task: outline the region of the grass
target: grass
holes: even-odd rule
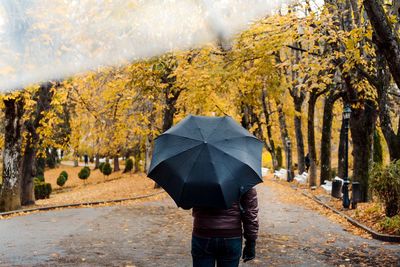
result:
[[[78,174],[82,167],[60,166],[60,167],[48,170],[45,171],[45,181],[52,184],[53,192],[49,199],[37,200],[35,206],[44,206],[68,204],[84,202],[109,200],[116,199],[133,197],[152,193],[158,191],[153,188],[155,183],[143,173],[122,173],[122,171],[114,172],[109,176],[105,176],[98,170],[93,170],[92,168],[89,178],[85,181],[78,178]],[[66,171],[68,174],[68,179],[63,187],[57,186],[57,178],[62,171]]]

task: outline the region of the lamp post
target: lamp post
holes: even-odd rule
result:
[[[344,175],[343,180],[344,178],[344,183],[342,188],[343,198],[343,208],[348,209],[350,205],[349,192],[349,187],[348,166],[348,140],[349,122],[351,114],[351,108],[349,104],[347,104],[344,109],[343,113],[343,117],[345,129],[344,137],[345,141],[344,154],[345,152],[344,159]]]

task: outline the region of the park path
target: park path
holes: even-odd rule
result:
[[[161,200],[115,206],[91,208],[69,209],[32,214],[0,221],[0,266],[150,266],[191,266],[190,248],[191,218],[190,212],[176,208],[168,196]],[[258,185],[260,213],[260,235],[257,245],[257,260],[240,266],[386,266],[400,266],[400,245],[392,245],[352,235],[340,225],[314,211],[295,204],[282,201],[282,195],[266,184]]]

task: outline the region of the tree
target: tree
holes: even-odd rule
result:
[[[44,118],[45,112],[49,110],[53,93],[50,89],[53,87],[52,83],[48,82],[41,85],[31,93],[32,97],[31,101],[34,102],[35,107],[32,107],[34,111],[24,123],[27,133],[22,165],[22,182],[21,186],[22,190],[22,194],[21,199],[22,205],[29,205],[34,204],[35,200],[34,193],[34,187],[33,178],[37,176],[36,165],[36,160],[39,147],[39,143],[40,137],[37,131],[41,125],[40,124]]]
[[[365,9],[370,19],[371,24],[374,30],[374,41],[377,46],[382,52],[387,62],[393,78],[397,85],[400,89],[400,40],[398,34],[395,29],[394,25],[391,23],[386,14],[382,4],[379,0],[365,0],[363,1]]]
[[[21,150],[22,134],[21,130],[22,122],[22,118],[24,111],[24,102],[22,96],[18,93],[5,96],[3,99],[5,115],[5,131],[3,159],[3,182],[0,189],[0,211],[9,211],[19,209],[21,206],[21,171],[20,167],[21,163]]]

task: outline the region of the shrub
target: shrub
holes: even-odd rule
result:
[[[86,171],[89,173],[90,176],[91,171],[89,167],[88,166],[86,166],[84,167],[82,168],[87,170]]]
[[[61,177],[61,175],[65,177],[66,180],[68,180],[68,173],[66,171],[62,171],[60,174]]]
[[[86,180],[90,175],[90,169],[87,167],[83,167],[79,173],[78,172],[78,177],[83,180]]]
[[[41,182],[45,182],[45,180],[44,175],[37,175],[36,178]]]
[[[33,180],[34,184],[35,185],[40,183],[41,182],[36,176]]]
[[[376,194],[379,200],[384,204],[385,208],[385,213],[387,217],[392,217],[400,213],[400,160],[391,163],[385,167],[380,164],[374,164],[374,165],[371,171],[371,183],[370,181],[372,191]]]
[[[383,164],[383,150],[381,141],[381,137],[378,131],[376,130],[374,131],[373,148],[373,162],[380,164]]]
[[[45,185],[45,194],[46,198],[49,198],[51,193],[52,193],[52,187],[50,183],[44,183]]]
[[[38,159],[37,157],[36,168],[37,175],[44,175],[44,170],[46,165],[46,161],[45,158],[41,157],[39,157]]]
[[[36,183],[35,184],[34,189],[35,199],[42,199],[49,198],[51,193],[52,193],[52,187],[50,183],[40,182]]]
[[[67,179],[64,175],[60,174],[60,175],[57,180],[57,185],[59,185],[61,187],[66,183]]]
[[[50,154],[46,159],[46,163],[48,167],[52,169],[55,168],[57,164],[56,160],[57,159],[52,156]]]
[[[103,168],[105,164],[105,162],[102,162],[99,164],[99,168],[100,172],[104,173],[103,172]]]
[[[107,163],[109,162],[105,163],[102,169],[102,173],[107,176],[111,174],[112,173],[112,169],[109,163]]]
[[[133,167],[133,160],[131,158],[127,158],[129,159],[126,159],[124,173],[126,173],[132,171]]]
[[[278,146],[276,150],[276,156],[277,160],[278,168],[281,168],[283,165],[283,161],[282,150],[280,146]]]
[[[390,232],[392,234],[396,235],[400,235],[400,215],[396,215],[392,217],[391,218],[387,217],[380,223],[381,228],[386,232]]]

